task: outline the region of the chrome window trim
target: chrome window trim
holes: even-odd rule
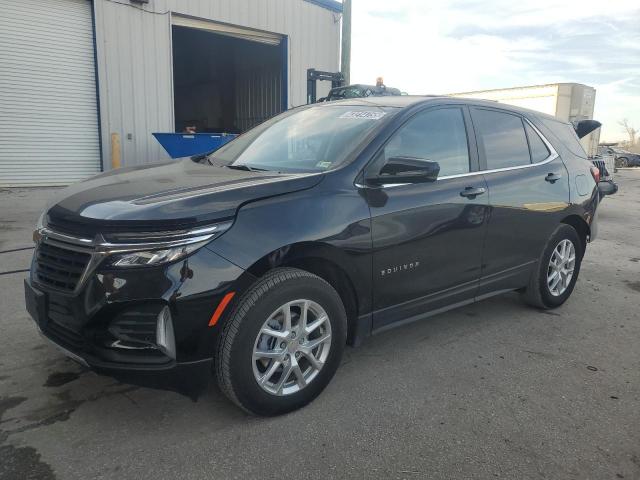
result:
[[[458,178],[468,177],[480,174],[487,174],[511,171],[545,165],[560,157],[553,146],[534,124],[530,122],[528,118],[522,117],[518,115],[522,120],[528,123],[539,136],[547,147],[550,153],[547,158],[539,162],[522,165],[494,169],[480,170],[461,174],[457,174],[438,177],[436,181]],[[406,185],[413,185],[409,183],[393,183],[376,186],[380,188],[393,188]],[[360,184],[356,184],[356,187],[361,188],[376,188],[369,186]]]

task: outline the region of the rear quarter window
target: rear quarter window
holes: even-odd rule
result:
[[[524,122],[526,134],[529,142],[529,146],[531,154],[532,163],[538,163],[543,161],[547,159],[550,154],[549,150],[544,142],[533,128],[528,122]]]
[[[570,124],[558,121],[548,118],[539,118],[542,122],[563,145],[573,154],[582,158],[587,158],[587,155],[580,142],[576,134],[574,129]]]

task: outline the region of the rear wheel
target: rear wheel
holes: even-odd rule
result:
[[[346,340],[346,314],[339,295],[326,281],[308,272],[291,268],[280,268],[267,274],[243,296],[223,330],[216,353],[216,373],[220,387],[229,398],[246,411],[259,415],[277,415],[302,407],[317,397],[330,381],[339,365]]]
[[[569,298],[575,286],[579,272],[584,248],[581,240],[575,229],[569,225],[562,224],[554,232],[550,238],[531,276],[529,284],[524,293],[525,301],[535,307],[548,309],[560,306]]]

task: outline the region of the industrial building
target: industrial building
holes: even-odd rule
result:
[[[0,30],[0,186],[25,186],[66,185],[106,170],[169,159],[151,134],[155,132],[180,132],[187,125],[196,126],[198,132],[240,132],[288,108],[306,103],[307,69],[335,72],[339,70],[341,3],[328,0],[3,0]]]
[[[576,83],[559,83],[509,88],[467,92],[451,94],[451,96],[491,100],[542,112],[564,121],[574,122],[582,120],[593,119],[596,90],[592,87]],[[600,128],[580,140],[586,152],[591,156],[596,155],[600,133]]]

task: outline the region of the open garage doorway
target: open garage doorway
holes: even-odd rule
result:
[[[177,132],[186,132],[188,127],[195,127],[196,133],[241,133],[287,109],[287,38],[278,35],[192,19],[176,17],[172,28],[175,126]]]

